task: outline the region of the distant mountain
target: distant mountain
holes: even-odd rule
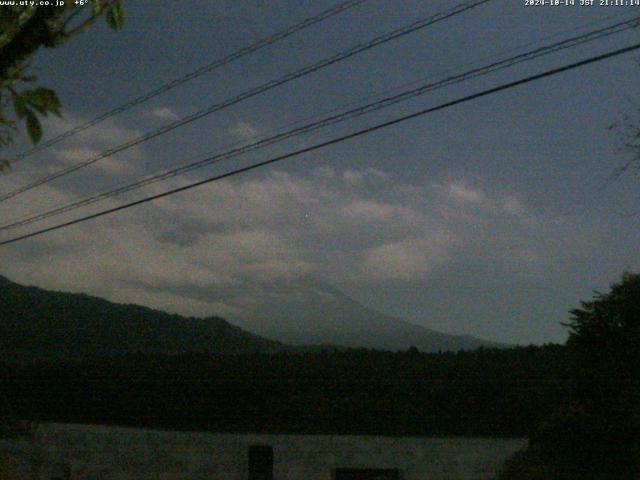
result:
[[[322,344],[346,347],[361,347],[388,350],[404,350],[414,346],[423,352],[454,351],[483,347],[503,347],[507,346],[466,335],[456,335],[446,334],[381,313],[358,303],[338,290],[319,281],[310,281],[294,286],[282,287],[269,290],[256,303],[257,307],[242,318],[232,319],[235,323],[259,335],[294,345],[318,345]]]
[[[347,348],[370,348],[396,351],[415,347],[424,352],[451,351],[488,347],[505,346],[470,336],[445,334],[383,314],[358,303],[336,289],[320,282],[311,281],[293,286],[265,290],[253,311],[247,312],[244,318],[231,319],[236,326],[219,317],[195,318],[172,314],[133,304],[119,304],[84,294],[63,293],[18,284],[0,276],[0,356],[7,359],[28,360],[120,355],[140,352],[168,354],[192,352],[215,354],[291,351],[306,352]]]
[[[218,317],[200,318],[190,318],[166,313],[141,306],[119,304],[88,295],[56,292],[20,285],[0,276],[0,357],[6,359],[25,360],[51,358],[78,358],[88,356],[136,353],[178,353],[191,352],[214,353],[272,352],[287,349],[282,344],[259,337],[243,330]]]

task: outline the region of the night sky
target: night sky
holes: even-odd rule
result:
[[[13,280],[52,289],[88,293],[189,315],[242,316],[242,311],[260,301],[255,291],[316,280],[336,287],[364,305],[443,332],[472,334],[492,340],[525,344],[564,341],[568,310],[616,280],[624,269],[640,270],[640,178],[631,174],[612,180],[613,171],[629,157],[608,127],[640,106],[638,53],[632,53],[454,107],[286,161],[115,214],[1,248],[0,273]],[[638,7],[562,6],[525,6],[524,0],[496,0],[253,98],[0,204],[2,222],[62,204],[203,155],[279,132],[296,121],[307,122],[358,101],[464,71],[507,56],[632,17]],[[126,1],[126,27],[116,34],[102,23],[59,49],[40,51],[32,65],[42,84],[58,90],[65,119],[45,123],[45,139],[229,53],[325,9],[338,2],[290,0],[150,1]],[[0,177],[0,192],[5,192],[110,147],[388,31],[456,5],[455,1],[373,0],[188,83],[20,163]],[[19,230],[1,233],[3,239],[264,159],[509,81],[638,42],[640,30],[634,30],[428,94],[391,108],[210,167]],[[11,151],[19,152],[28,144],[22,138]]]

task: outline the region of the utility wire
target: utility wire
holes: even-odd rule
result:
[[[315,24],[323,21],[361,4],[369,0],[348,0],[306,19],[283,30],[240,49],[224,57],[218,59],[191,72],[170,81],[131,100],[88,121],[72,128],[26,151],[16,155],[10,162],[14,163],[46,149],[74,135],[100,123],[107,119],[130,109],[185,83],[239,59],[280,41]]]
[[[636,44],[540,73],[507,83],[431,107],[372,126],[310,146],[281,155],[244,167],[211,177],[138,200],[89,215],[0,242],[0,246],[6,245],[93,219],[123,210],[200,186],[275,163],[352,139],[444,109],[545,78],[624,54],[640,49],[640,42]]]
[[[315,122],[258,140],[252,143],[187,164],[177,168],[144,177],[132,183],[37,214],[23,217],[0,226],[0,231],[20,227],[107,199],[166,179],[265,147],[292,137],[296,136],[373,112],[424,94],[428,92],[475,78],[553,53],[599,39],[637,27],[640,22],[640,16],[592,31],[523,53],[431,83],[424,84],[418,87],[335,115],[329,116]]]
[[[414,32],[479,6],[492,0],[474,0],[469,2],[462,3],[452,8],[375,38],[313,64],[257,87],[190,115],[124,143],[74,165],[58,171],[4,194],[0,196],[0,203],[25,192],[90,165],[100,160],[142,143],[228,107],[326,67],[383,44]]]

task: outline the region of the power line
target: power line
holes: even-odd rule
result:
[[[0,226],[0,231],[20,227],[107,199],[215,163],[280,142],[286,139],[367,114],[416,97],[425,93],[475,78],[553,53],[599,39],[637,27],[640,21],[640,16],[592,31],[523,53],[431,83],[424,84],[420,86],[338,114],[326,117],[318,121],[271,136],[240,147],[187,164],[180,167],[142,178],[132,183],[55,208],[36,215],[25,216]]]
[[[0,246],[13,243],[113,213],[210,183],[239,174],[333,145],[429,114],[499,92],[594,63],[640,49],[640,42],[633,45],[550,70],[518,80],[510,82],[466,96],[406,115],[326,141],[244,167],[240,168],[183,186],[179,187],[135,201],[76,219],[0,242]]]
[[[452,8],[375,38],[367,42],[359,44],[351,48],[296,71],[245,92],[171,123],[151,132],[145,134],[76,164],[60,170],[0,196],[0,203],[25,192],[83,168],[103,159],[154,138],[228,107],[326,67],[378,46],[399,38],[479,6],[492,0],[474,0],[457,5]]]
[[[323,21],[361,4],[369,0],[348,0],[306,19],[283,30],[240,49],[224,57],[218,59],[191,72],[170,81],[131,100],[88,121],[72,128],[22,153],[16,155],[10,162],[14,163],[52,146],[74,135],[100,123],[109,118],[115,116],[185,83],[248,55],[280,41],[315,24]]]

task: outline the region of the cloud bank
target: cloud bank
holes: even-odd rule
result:
[[[0,263],[1,273],[15,280],[48,288],[88,292],[122,302],[133,302],[188,315],[239,315],[258,298],[251,293],[316,276],[328,283],[367,285],[419,285],[454,260],[477,250],[498,251],[510,264],[532,264],[542,257],[525,239],[534,219],[524,202],[512,194],[491,191],[462,179],[424,185],[403,184],[392,172],[375,169],[338,169],[321,165],[299,175],[273,169],[228,179],[141,206],[6,247]],[[100,184],[127,178],[140,171],[145,152],[134,149],[126,155],[104,160],[67,182],[54,183],[27,193],[2,208],[6,219],[65,203]],[[20,170],[0,179],[2,190],[41,175],[43,171],[70,164],[97,152],[114,142],[121,142],[140,133],[107,121],[55,150],[52,162],[33,169]],[[194,178],[178,178],[146,188],[145,195],[185,184]],[[258,130],[242,121],[229,135],[248,138]],[[522,248],[503,248],[504,239],[521,238]],[[117,205],[120,200],[114,199],[98,204],[94,209]],[[52,223],[72,218],[77,214],[53,218]]]

